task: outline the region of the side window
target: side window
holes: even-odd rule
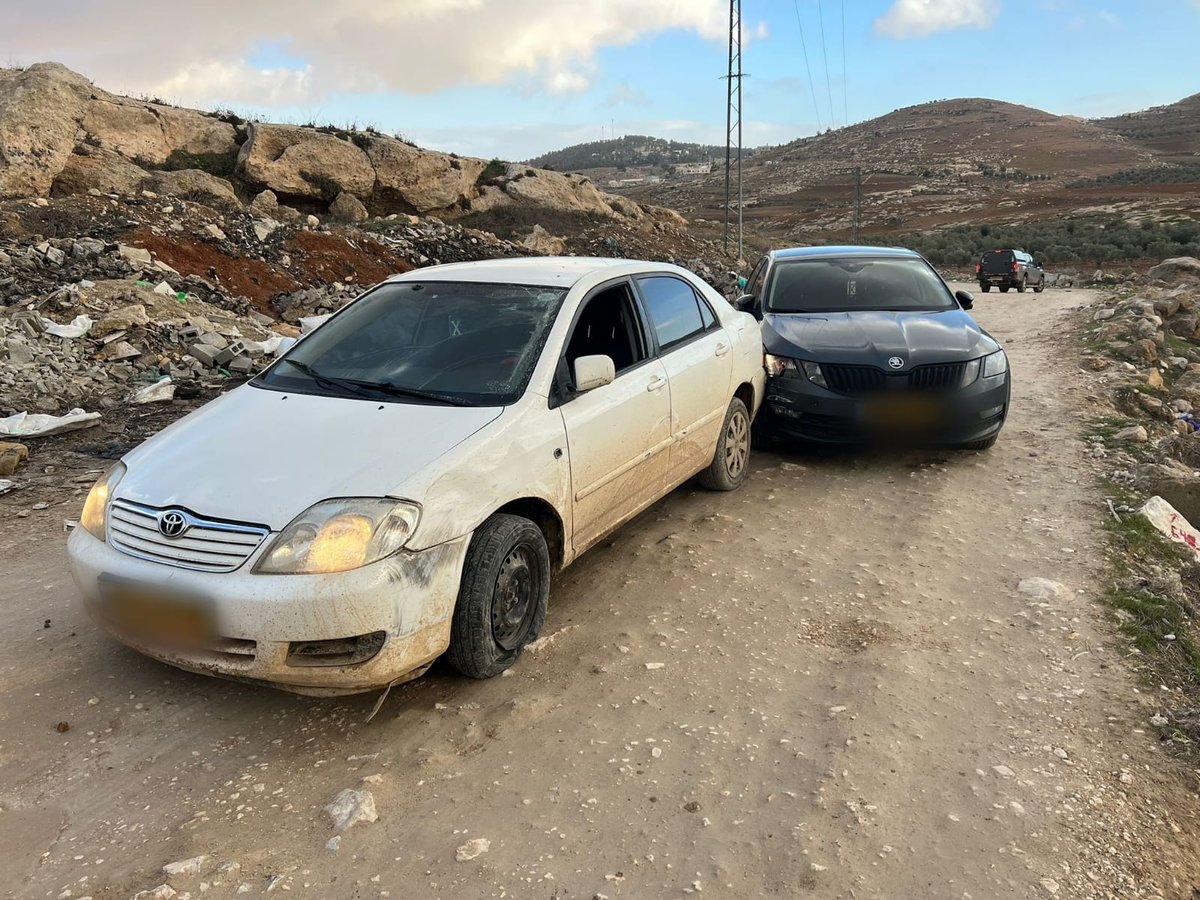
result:
[[[697,292],[697,296],[704,330],[707,331],[713,327],[715,323],[715,315],[706,300]]]
[[[679,279],[671,276],[651,276],[637,280],[646,301],[647,312],[656,333],[660,347],[665,350],[703,331],[705,326],[701,316],[699,300],[691,286]]]
[[[615,369],[618,374],[647,358],[640,322],[636,317],[628,287],[623,284],[601,291],[587,300],[577,320],[566,350],[566,360],[573,373],[575,360],[582,356],[606,355],[613,359]]]
[[[751,275],[745,292],[761,299],[761,292],[763,288],[768,264],[768,259],[765,255],[757,265]]]

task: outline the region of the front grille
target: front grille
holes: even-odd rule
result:
[[[872,367],[822,364],[821,368],[829,389],[838,393],[856,395],[878,392],[884,388],[886,376],[881,370]]]
[[[909,373],[909,384],[913,389],[935,391],[947,391],[956,389],[960,386],[965,368],[967,363],[953,363],[949,364],[920,366],[914,369]]]
[[[270,532],[265,526],[206,519],[177,508],[157,508],[116,499],[109,508],[108,527],[109,542],[118,550],[129,555],[175,567],[212,572],[228,572],[237,569],[255,550]],[[166,513],[180,513],[187,525],[178,537],[166,537],[159,528],[159,519]]]

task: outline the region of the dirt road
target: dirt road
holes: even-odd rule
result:
[[[1102,587],[1101,506],[1081,440],[1089,384],[1072,360],[1071,311],[1091,299],[1087,291],[979,295],[977,315],[1008,346],[1016,378],[1012,417],[996,448],[985,454],[934,452],[902,455],[798,451],[758,455],[750,483],[732,496],[682,488],[586,557],[556,583],[543,641],[505,677],[477,684],[440,670],[391,694],[375,721],[364,723],[377,697],[321,702],[180,673],[121,649],[93,630],[77,604],[63,565],[61,519],[76,514],[78,497],[20,519],[15,501],[0,510],[0,886],[10,897],[125,897],[162,883],[165,863],[205,854],[204,875],[171,878],[178,890],[218,897],[288,890],[292,896],[371,898],[772,896],[828,898],[1189,897],[1200,882],[1200,809],[1183,767],[1158,750],[1150,726],[1154,694],[1139,691],[1096,598]],[[379,821],[345,831],[336,850],[320,811],[340,789],[364,786],[376,799]],[[1062,583],[1062,592],[1022,594],[1017,583],[1036,576]]]

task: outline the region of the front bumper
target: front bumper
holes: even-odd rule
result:
[[[92,617],[120,641],[149,656],[189,671],[260,683],[308,694],[344,694],[370,690],[420,675],[447,648],[469,535],[420,552],[402,551],[376,563],[346,572],[328,575],[251,575],[252,559],[231,573],[195,572],[128,556],[77,526],[68,540],[68,560],[72,576]],[[213,609],[217,638],[208,644],[184,649],[153,642],[113,624],[105,609],[104,581],[114,579],[162,592],[163,597],[202,598]],[[383,632],[382,646],[368,659],[346,665],[322,665],[303,660],[295,645],[344,639]]]
[[[923,395],[936,407],[936,419],[918,429],[879,430],[864,420],[864,403],[872,398],[877,402],[890,396],[912,397],[912,391],[898,391],[870,398],[839,394],[815,385],[804,376],[789,373],[783,376],[769,378],[761,418],[768,434],[786,439],[825,443],[859,444],[864,443],[916,443],[926,445],[963,445],[985,440],[999,433],[1007,416],[1011,386],[1010,374],[977,380],[973,385],[953,392]]]

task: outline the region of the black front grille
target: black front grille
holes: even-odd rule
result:
[[[949,391],[958,388],[961,383],[966,363],[951,363],[953,364],[931,365],[918,367],[909,372],[909,383],[910,387],[917,390],[940,391]]]
[[[857,395],[874,393],[884,389],[886,376],[881,370],[867,366],[823,365],[821,367],[830,390],[841,394]]]

